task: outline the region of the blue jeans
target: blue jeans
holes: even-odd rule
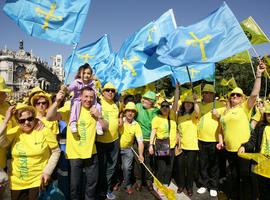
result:
[[[92,158],[84,159],[70,159],[70,167],[71,171],[70,176],[70,193],[71,191],[70,199],[75,200],[79,200],[83,199],[88,200],[95,200],[96,198],[95,194],[96,192],[96,187],[98,180],[98,159],[96,154],[91,157]],[[84,177],[83,170],[85,171],[85,175]],[[85,184],[84,182],[85,179]]]
[[[130,149],[121,149],[121,151],[122,167],[124,179],[124,185],[127,187],[131,187],[132,183],[131,185],[131,181],[132,165],[134,156],[132,150]]]
[[[108,191],[112,191],[112,177],[115,171],[118,158],[119,150],[119,138],[115,141],[110,143],[106,143],[96,142],[97,152],[98,152],[99,166],[98,194],[102,196],[106,194]]]

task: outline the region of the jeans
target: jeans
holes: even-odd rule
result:
[[[219,165],[218,154],[216,146],[217,142],[207,142],[199,141],[199,160],[200,164],[199,171],[200,172],[199,181],[200,187],[203,187],[216,190],[218,189],[219,173]]]
[[[119,150],[119,139],[111,143],[106,143],[96,142],[97,149],[99,162],[99,174],[98,191],[99,195],[106,195],[107,192],[112,190],[112,177],[115,171],[116,166],[118,158]]]
[[[88,200],[95,200],[96,198],[95,194],[96,192],[96,187],[98,180],[98,159],[96,154],[91,157],[92,158],[84,159],[70,159],[70,167],[71,171],[70,176],[70,190],[71,192],[70,199],[75,200],[79,200],[83,199]],[[85,183],[84,185],[83,176],[83,170],[85,173]],[[86,186],[84,187],[81,186]]]
[[[136,180],[136,181],[138,184],[142,184],[142,180],[145,180],[148,185],[152,184],[153,180],[152,182],[153,179],[151,175],[140,162],[136,156],[135,158],[134,169],[134,173]],[[149,141],[144,141],[144,153],[143,151],[144,158],[144,162],[146,166],[150,168],[148,169],[153,169],[154,163],[154,161],[153,156],[150,155],[148,150],[149,148]],[[138,146],[136,145],[134,145],[134,149],[137,153],[138,151]]]
[[[130,149],[121,149],[122,168],[123,172],[124,180],[124,185],[127,187],[131,187],[132,183],[131,185],[132,166],[134,156],[132,150]]]

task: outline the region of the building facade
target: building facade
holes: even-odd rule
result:
[[[19,50],[15,51],[8,50],[5,46],[5,50],[0,50],[0,74],[5,80],[7,85],[13,88],[13,97],[17,100],[22,99],[33,87],[40,86],[44,90],[50,92],[56,92],[61,84],[61,81],[55,71],[50,67],[48,63],[42,60],[38,57],[33,55],[32,50],[31,52],[27,52],[24,50],[23,41],[20,41]],[[61,78],[63,81],[63,74],[61,74]]]

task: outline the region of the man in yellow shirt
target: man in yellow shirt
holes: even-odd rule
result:
[[[202,194],[206,192],[208,187],[210,191],[210,196],[215,197],[217,196],[218,183],[219,177],[218,154],[216,147],[216,145],[218,142],[219,120],[213,113],[213,108],[215,113],[221,113],[223,111],[219,108],[224,107],[223,104],[217,101],[214,108],[214,95],[215,91],[213,86],[207,83],[204,87],[202,92],[203,96],[203,101],[199,104],[200,110],[200,118],[198,126],[199,154],[199,160],[200,164],[199,171],[199,183],[200,187],[197,191],[197,193]]]
[[[127,103],[127,104],[124,109],[124,114],[125,116],[123,120],[123,126],[120,127],[120,132],[121,136],[120,141],[120,145],[121,151],[120,151],[122,162],[122,166],[124,178],[124,183],[126,188],[126,192],[129,194],[133,193],[131,182],[132,168],[133,158],[134,156],[132,151],[131,148],[133,145],[135,137],[139,148],[139,159],[142,163],[144,159],[143,154],[144,145],[143,142],[143,138],[141,128],[139,124],[134,119],[135,116],[137,111],[135,104],[132,102]]]
[[[101,102],[102,110],[102,115],[105,121],[109,124],[109,128],[105,131],[103,135],[98,135],[96,141],[99,163],[99,172],[98,195],[102,198],[107,197],[107,199],[114,199],[116,198],[112,191],[112,177],[115,171],[117,163],[119,152],[119,134],[118,129],[119,121],[118,119],[119,115],[119,111],[118,107],[114,101],[114,98],[117,91],[115,87],[109,82],[104,85],[102,92]]]
[[[80,96],[82,108],[80,114],[78,121],[78,134],[72,134],[69,127],[67,130],[67,134],[66,153],[69,160],[71,169],[70,174],[70,190],[71,192],[70,199],[74,200],[87,199],[96,199],[96,187],[98,179],[98,161],[96,147],[95,143],[96,133],[96,123],[98,120],[104,130],[107,128],[107,124],[105,120],[101,117],[101,114],[98,110],[94,105],[95,99],[95,91],[90,87],[84,87],[81,91],[81,96]],[[46,116],[47,120],[51,121],[55,120],[59,120],[63,119],[67,122],[69,121],[70,113],[70,107],[63,107],[57,113],[57,108],[64,98],[65,94],[61,89],[56,96],[56,100],[49,109]],[[82,191],[82,184],[83,180],[82,178],[83,170],[85,171],[86,181],[85,192]]]

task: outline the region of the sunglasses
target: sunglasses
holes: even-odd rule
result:
[[[229,96],[231,97],[238,96],[236,97],[241,97],[242,95],[238,93],[233,93]]]
[[[36,105],[46,105],[47,104],[46,100],[45,102],[36,102]]]
[[[105,89],[106,92],[110,92],[115,93],[115,89]]]
[[[161,108],[170,108],[170,105],[161,105]]]
[[[19,122],[17,123],[24,124],[26,121],[31,122],[36,118],[34,117],[29,117],[25,119],[20,119],[16,120]]]

